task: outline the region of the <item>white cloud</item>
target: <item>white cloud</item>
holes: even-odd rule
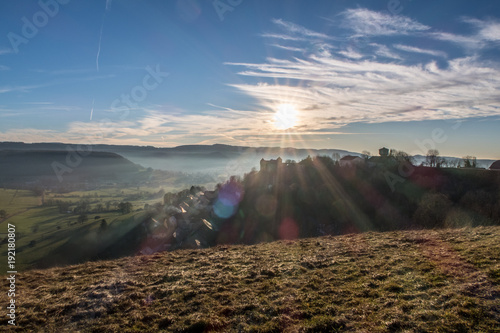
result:
[[[278,44],[271,44],[271,46],[282,49],[289,51],[296,52],[305,52],[305,49],[296,47],[280,45]]]
[[[314,51],[292,59],[267,58],[263,63],[226,63],[241,68],[238,74],[258,78],[259,84],[240,83],[231,85],[243,93],[256,99],[262,110],[272,110],[282,103],[295,104],[300,113],[296,131],[301,133],[320,132],[355,122],[375,123],[393,121],[410,121],[456,119],[500,115],[500,98],[497,93],[500,88],[500,68],[494,64],[482,62],[479,57],[462,57],[449,60],[446,52],[399,44],[392,46],[406,53],[396,53],[386,45],[368,42],[366,49],[362,44],[352,43],[328,48],[335,53]],[[438,33],[428,33],[430,28],[408,18],[400,16],[392,16],[363,9],[355,9],[344,12],[346,20],[357,34],[374,36],[425,32],[420,37],[435,37]],[[435,61],[416,64],[412,53],[420,53],[443,58],[448,64],[439,66]],[[494,38],[497,29],[490,24],[483,34]],[[440,33],[441,38],[456,38],[456,35]],[[315,41],[317,35],[307,29],[311,41]],[[398,63],[388,63],[386,59],[397,59]],[[294,25],[295,32],[306,30]],[[470,42],[467,36],[461,42]],[[286,85],[276,83],[286,81]]]
[[[10,70],[10,68],[9,67],[4,65],[0,65],[0,71]]]
[[[231,64],[246,67],[239,74],[263,79],[267,78],[282,79],[286,82],[297,82],[292,85],[273,85],[243,84],[231,85],[244,93],[257,99],[262,107],[268,110],[282,103],[295,104],[301,113],[298,131],[318,131],[342,126],[352,122],[362,122],[375,123],[393,121],[411,121],[453,119],[499,115],[500,98],[496,92],[500,87],[500,69],[491,67],[474,57],[469,57],[450,60],[447,68],[439,68],[435,62],[418,65],[411,65],[387,63],[376,60],[355,61],[312,54],[304,58],[291,60],[269,59],[264,63],[254,64],[248,63]]]
[[[290,36],[286,34],[267,33],[260,35],[265,38],[277,39],[295,41],[306,41],[306,39],[305,38],[297,37]]]
[[[417,53],[426,54],[434,56],[446,58],[447,56],[446,52],[435,50],[423,49],[416,47],[405,45],[399,44],[393,45],[394,49],[395,48],[403,51]]]
[[[349,47],[345,50],[339,51],[338,53],[348,58],[353,59],[359,59],[363,58],[363,55],[354,50],[350,47]]]
[[[11,129],[4,132],[0,132],[0,141],[13,141],[29,143],[36,142],[60,142],[60,132],[53,130],[43,130],[31,128],[27,129]]]
[[[243,144],[242,138],[263,136],[263,134],[280,136],[282,132],[274,128],[272,124],[272,113],[264,110],[256,111],[236,110],[210,105],[217,109],[198,114],[189,114],[181,110],[158,106],[154,108],[145,110],[145,115],[136,120],[117,120],[109,119],[86,122],[77,121],[69,124],[67,131],[60,133],[57,141],[71,142],[100,143],[105,142],[111,144],[115,143],[124,144],[129,141],[138,144],[136,140],[141,140],[140,144],[165,145],[180,145],[190,141],[194,143],[209,143],[224,142],[238,144]],[[20,137],[21,132],[17,133],[15,129],[7,133],[9,137]]]
[[[310,38],[328,39],[332,38],[331,37],[325,34],[313,31],[299,25],[280,19],[273,19],[272,22],[280,27],[289,33],[293,35],[297,35]]]
[[[431,28],[407,17],[399,15],[392,15],[361,8],[349,9],[343,12],[344,20],[344,26],[354,31],[359,35],[365,36],[384,35],[403,35],[408,33],[425,31]]]
[[[471,36],[467,36],[459,35],[451,33],[443,32],[433,32],[429,34],[432,37],[439,40],[446,41],[454,43],[459,44],[464,47],[469,48],[475,48],[473,49],[480,47],[481,41],[476,38],[477,37]]]
[[[492,21],[485,21],[474,19],[467,18],[463,21],[474,25],[478,30],[476,37],[484,41],[500,41],[500,22]]]
[[[467,49],[472,49],[476,50],[492,44],[500,42],[500,23],[496,21],[484,21],[476,19],[466,18],[463,21],[472,25],[476,28],[476,32],[469,35],[461,35],[445,32],[434,32],[429,35],[436,39],[456,43]]]
[[[493,41],[499,41],[500,39],[500,25],[499,23],[495,23],[493,24],[489,24],[482,28],[479,34],[484,40]]]
[[[391,51],[387,46],[375,43],[372,43],[369,45],[375,48],[376,48],[375,53],[377,55],[386,58],[394,59],[398,60],[402,60],[403,58],[399,55]]]

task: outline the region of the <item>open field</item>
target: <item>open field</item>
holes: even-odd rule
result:
[[[382,332],[491,332],[500,330],[500,227],[478,227],[476,228],[389,232],[383,233],[373,232],[333,237],[329,236],[291,241],[280,241],[249,246],[222,246],[201,250],[186,250],[107,261],[93,262],[61,268],[27,271],[19,275],[17,287],[18,327],[9,329],[13,331],[44,331],[121,332],[142,330],[153,332],[161,330],[177,332],[224,331],[268,332],[324,332],[347,331]],[[0,302],[6,305],[6,293],[0,293]],[[4,316],[1,323],[6,326],[8,320]]]
[[[38,206],[40,202],[39,198],[33,195],[31,191],[25,190],[17,190],[0,188],[0,209],[4,209],[7,213],[7,217],[17,214],[31,208]]]
[[[109,189],[72,192],[62,194],[47,192],[44,197],[45,203],[51,199],[72,202],[70,209],[74,208],[79,201],[86,200],[90,203],[90,210],[87,214],[88,220],[82,223],[78,223],[78,214],[68,213],[61,213],[56,206],[42,206],[42,197],[34,195],[32,191],[20,190],[0,189],[0,209],[5,209],[8,215],[0,224],[0,241],[6,236],[8,222],[16,226],[16,244],[18,256],[17,266],[18,272],[34,267],[43,260],[55,253],[63,253],[66,260],[74,263],[89,259],[75,249],[76,244],[83,244],[89,237],[94,238],[98,234],[101,221],[106,219],[109,233],[120,234],[119,229],[129,230],[140,222],[141,210],[145,204],[154,204],[163,200],[161,195],[152,195],[158,192],[161,188],[143,188]],[[123,214],[115,209],[113,204],[122,201],[130,201],[133,206],[133,213]],[[7,260],[6,244],[1,244],[0,249],[0,267],[4,267]],[[113,203],[108,211],[95,212],[96,207],[100,204],[105,207],[107,202]],[[66,252],[61,249],[72,249],[71,253]],[[112,243],[114,239],[107,239]]]

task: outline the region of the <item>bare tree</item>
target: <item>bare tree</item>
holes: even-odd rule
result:
[[[475,168],[477,167],[477,163],[476,158],[477,157],[473,156],[468,155],[468,156],[463,157],[464,168]]]
[[[390,156],[394,157],[398,162],[406,162],[412,164],[413,164],[414,161],[412,156],[405,152],[401,150],[400,151],[391,149],[390,154]]]
[[[429,166],[432,167],[436,167],[440,166],[440,164],[439,151],[435,149],[429,149],[426,156],[426,161]]]

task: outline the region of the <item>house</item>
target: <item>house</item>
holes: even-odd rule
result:
[[[392,156],[389,156],[389,149],[388,149],[384,147],[380,149],[379,150],[379,155],[381,156],[373,156],[368,159],[368,167],[385,166],[383,167],[393,166],[398,164],[397,160]]]
[[[387,157],[389,154],[389,149],[388,149],[384,147],[380,149],[379,150],[379,155],[382,157]]]
[[[500,160],[495,161],[494,164],[493,162],[489,168],[491,170],[500,170]]]
[[[342,167],[353,167],[359,165],[364,164],[364,159],[358,156],[346,155],[339,160],[339,165]]]

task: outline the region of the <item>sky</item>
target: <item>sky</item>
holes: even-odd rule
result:
[[[375,155],[382,146],[425,155],[428,149],[436,149],[444,156],[474,156],[500,160],[500,1],[385,0],[381,1],[202,0],[88,0],[2,1],[0,10],[0,141],[53,142],[92,144],[146,145],[168,147],[189,144],[225,144],[251,146],[343,149],[356,152],[368,151]]]

